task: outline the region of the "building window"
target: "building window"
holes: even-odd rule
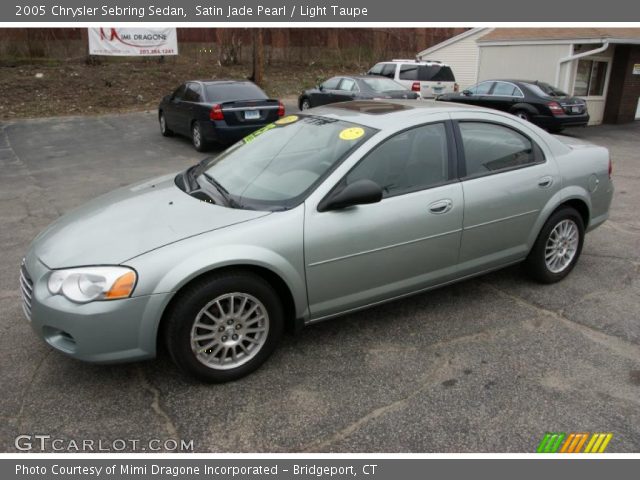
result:
[[[581,96],[603,96],[608,63],[607,61],[584,60],[579,60],[576,74],[576,78],[574,88],[574,95]]]

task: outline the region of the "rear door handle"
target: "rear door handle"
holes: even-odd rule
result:
[[[429,211],[434,214],[442,214],[446,213],[451,210],[453,206],[453,202],[448,199],[443,199],[445,200],[440,200],[433,203],[429,205]]]
[[[553,178],[550,176],[546,176],[541,178],[538,180],[538,186],[542,187],[540,188],[545,188],[551,186],[553,183]]]

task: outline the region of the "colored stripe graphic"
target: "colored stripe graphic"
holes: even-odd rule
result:
[[[612,433],[594,433],[589,441],[584,453],[603,453],[608,445],[612,437]]]
[[[537,448],[537,453],[580,453],[587,442],[584,453],[603,453],[606,449],[613,436],[613,433],[571,433],[567,434],[558,432],[546,432]]]
[[[546,433],[539,445],[537,449],[537,453],[556,453],[566,435],[565,433]]]

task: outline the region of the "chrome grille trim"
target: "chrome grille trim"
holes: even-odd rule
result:
[[[25,315],[30,322],[31,318],[31,312],[33,289],[33,284],[26,269],[23,259],[20,269],[20,279],[19,277],[21,296],[23,301],[22,306]]]

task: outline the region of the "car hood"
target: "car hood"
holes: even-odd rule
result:
[[[36,237],[31,246],[30,254],[35,254],[48,268],[61,268],[77,266],[118,264],[149,251],[185,238],[268,215],[270,212],[227,208],[199,200],[185,193],[176,186],[173,179],[176,174],[172,174],[119,189],[95,199],[61,217]]]

